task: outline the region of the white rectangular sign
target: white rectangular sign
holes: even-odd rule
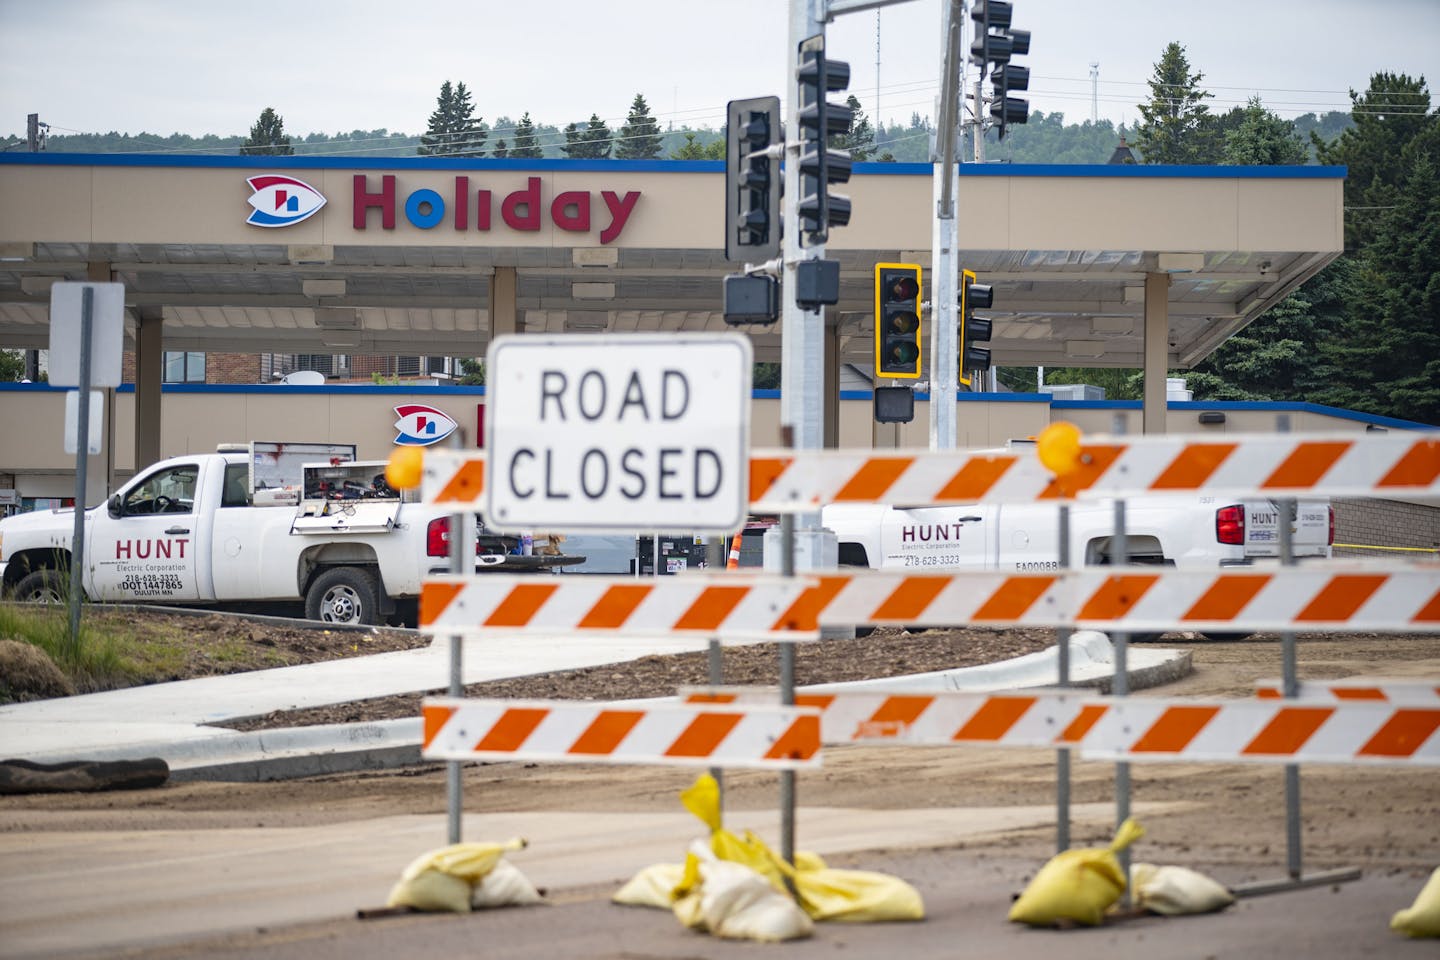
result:
[[[92,291],[91,310],[91,327],[89,343],[90,375],[89,388],[120,387],[122,379],[122,353],[124,329],[124,284],[116,282],[58,282],[51,286],[50,341],[47,369],[50,383],[55,386],[78,387],[81,362],[84,291],[88,288]]]
[[[749,426],[753,354],[749,340],[740,334],[656,334],[504,336],[492,342],[487,355],[486,449],[485,520],[494,528],[510,531],[533,529],[621,532],[732,532],[743,525],[748,507]]]
[[[91,455],[99,454],[102,449],[103,423],[104,412],[102,391],[92,390],[89,394],[89,405],[87,429],[87,452]],[[71,454],[77,453],[79,445],[79,390],[68,390],[66,396],[64,452]]]

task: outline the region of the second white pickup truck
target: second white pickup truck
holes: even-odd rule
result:
[[[440,507],[403,501],[384,481],[384,462],[355,461],[348,445],[256,443],[164,460],[150,466],[85,515],[82,583],[85,596],[94,601],[196,605],[303,603],[307,618],[345,624],[412,622],[423,578],[449,569],[450,512]],[[21,514],[0,521],[0,581],[5,594],[21,600],[63,600],[72,570],[73,510]],[[514,541],[486,534],[477,522],[475,570],[543,570],[583,562],[585,557],[514,555]]]
[[[1043,571],[1060,568],[1058,506],[1046,504],[1004,504],[906,507],[866,504],[834,504],[822,509],[822,524],[837,535],[839,565],[881,569]],[[1293,512],[1286,516],[1285,501],[1257,500],[1232,501],[1206,497],[1138,497],[1125,502],[1126,562],[1203,569],[1278,561],[1281,523],[1291,524],[1293,555],[1298,559],[1330,557],[1334,533],[1333,509],[1326,500],[1292,500]],[[1113,501],[1071,504],[1069,567],[1111,564],[1116,520]]]

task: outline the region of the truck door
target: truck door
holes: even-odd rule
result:
[[[886,512],[882,521],[881,540],[883,556],[880,566],[884,568],[935,569],[959,568],[983,569],[990,563],[987,554],[988,536],[993,508],[975,505],[950,507],[896,508]]]
[[[200,463],[168,464],[116,495],[97,513],[87,553],[94,594],[101,600],[145,602],[188,601],[200,599],[196,566],[201,549],[197,483],[201,469]]]

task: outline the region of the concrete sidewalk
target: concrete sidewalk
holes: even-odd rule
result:
[[[48,763],[72,760],[119,760],[161,757],[170,765],[172,779],[261,780],[418,763],[421,726],[419,717],[376,722],[240,732],[211,724],[272,712],[444,689],[449,677],[449,640],[438,640],[429,647],[305,665],[137,687],[59,699],[0,706],[0,757]],[[646,656],[706,649],[706,642],[559,636],[463,640],[463,679],[466,684],[624,662]],[[1000,664],[864,682],[867,689],[989,691],[1053,685],[1057,676],[1057,647]],[[1070,638],[1071,680],[1076,685],[1105,687],[1112,675],[1111,646],[1106,635],[1086,630]],[[1188,652],[1132,646],[1127,661],[1131,690],[1168,682],[1190,672]]]

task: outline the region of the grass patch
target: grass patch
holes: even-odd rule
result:
[[[0,604],[0,636],[26,642],[44,651],[81,693],[178,678],[185,674],[186,637],[177,631],[158,631],[148,625],[142,630],[124,617],[89,606],[83,607],[78,637],[71,643],[68,609],[61,604]]]

